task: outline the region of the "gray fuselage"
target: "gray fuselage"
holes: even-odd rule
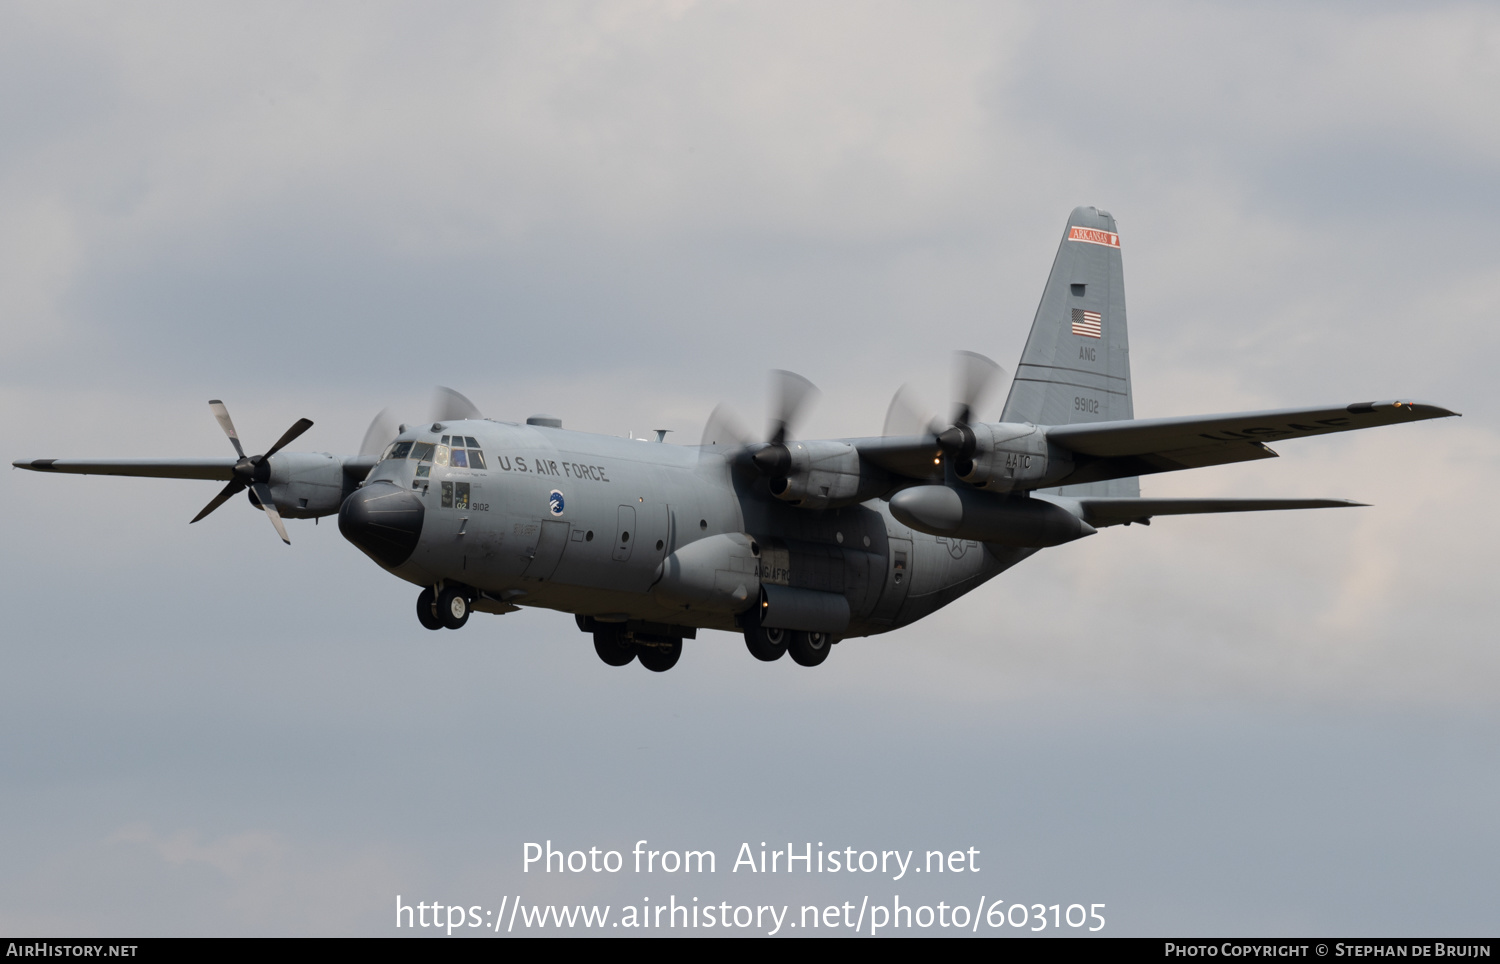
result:
[[[403,432],[388,453],[407,442],[437,447],[444,436],[478,442],[483,468],[407,458],[384,458],[370,473],[363,486],[386,483],[421,500],[420,534],[409,558],[396,565],[380,564],[401,578],[423,587],[456,582],[507,604],[544,607],[580,615],[736,631],[738,615],[754,602],[746,597],[736,611],[675,601],[651,590],[662,577],[664,560],[700,540],[731,534],[747,535],[757,550],[756,577],[761,583],[841,595],[848,601],[850,620],[844,636],[870,635],[908,624],[942,607],[1032,552],[919,533],[895,520],[881,501],[821,511],[798,508],[774,499],[754,473],[737,472],[729,459],[712,451],[489,420],[467,420]]]

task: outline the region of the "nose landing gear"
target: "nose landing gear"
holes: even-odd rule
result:
[[[431,630],[438,630],[443,628],[443,624],[436,611],[436,594],[432,587],[426,587],[420,593],[417,602],[417,616],[420,623],[424,628]]]
[[[437,593],[431,586],[422,590],[417,601],[417,616],[421,625],[429,630],[446,629],[458,629],[465,625],[471,610],[468,597],[456,587],[447,587]]]

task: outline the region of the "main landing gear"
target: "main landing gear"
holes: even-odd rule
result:
[[[794,662],[807,667],[817,666],[826,659],[832,646],[837,640],[828,633],[800,631],[761,626],[757,620],[746,625],[744,633],[747,647],[752,656],[759,660],[769,662],[777,660],[785,653],[790,653]]]
[[[758,660],[769,662],[777,660],[787,651],[789,638],[792,634],[786,630],[755,625],[745,629],[745,640],[750,653]]]
[[[437,593],[431,586],[422,590],[417,601],[417,616],[422,626],[430,630],[436,630],[444,628],[459,629],[466,623],[471,610],[468,597],[455,587],[447,587]]]
[[[623,666],[637,659],[643,667],[654,672],[665,672],[677,664],[682,650],[682,638],[678,636],[629,631],[622,623],[604,623],[588,620],[588,626],[593,636],[596,653],[602,661],[611,666]]]

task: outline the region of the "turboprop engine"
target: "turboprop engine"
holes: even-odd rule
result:
[[[791,441],[769,444],[754,453],[751,460],[763,474],[769,477],[769,488],[772,496],[803,508],[822,509],[858,504],[875,497],[888,483],[881,471],[863,463],[853,444],[836,441]]]
[[[313,518],[337,513],[344,499],[355,488],[355,480],[346,475],[343,461],[329,454],[283,452],[270,457],[268,483],[272,497],[282,516],[293,518]],[[252,490],[252,501],[258,503]]]
[[[1043,487],[1070,474],[1075,466],[1064,452],[1050,451],[1044,431],[1029,423],[957,423],[938,435],[939,445],[949,454],[955,474],[962,480],[982,489],[1002,492]]]

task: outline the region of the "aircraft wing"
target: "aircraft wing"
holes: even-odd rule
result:
[[[1132,523],[1147,524],[1153,516],[1344,507],[1360,507],[1366,504],[1344,500],[1326,499],[1245,499],[1223,498],[1148,498],[1066,497],[1037,494],[1033,497],[1057,504],[1072,511],[1096,528]]]
[[[930,435],[861,438],[845,440],[857,448],[860,458],[896,475],[919,480],[941,480],[943,476],[940,458],[941,452],[935,436]]]
[[[114,460],[52,459],[17,460],[12,463],[14,467],[35,471],[75,474],[89,474],[146,477],[217,480],[227,481],[234,478],[234,470],[237,460],[233,457],[198,459],[118,459]]]
[[[1198,467],[1272,456],[1276,454],[1265,447],[1266,442],[1457,415],[1444,408],[1419,402],[1395,400],[1352,404],[1338,408],[1290,409],[1212,415],[1084,423],[1047,428],[1048,441],[1080,455],[1106,459],[1138,458],[1150,465],[1146,472]]]

